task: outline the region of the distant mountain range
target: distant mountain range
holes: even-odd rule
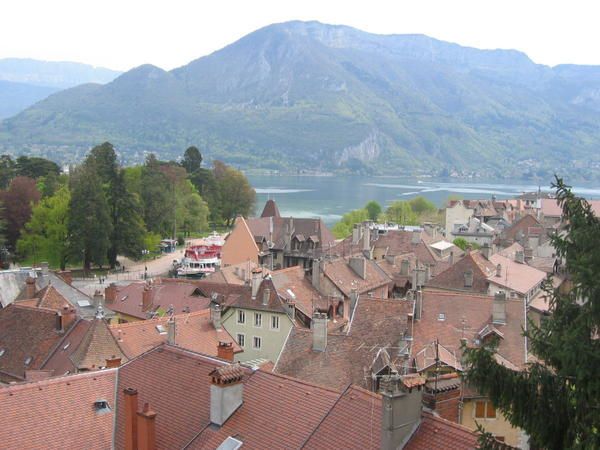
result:
[[[208,159],[219,158],[238,166],[290,170],[348,171],[403,175],[476,171],[494,176],[548,176],[554,171],[575,173],[585,178],[600,176],[600,67],[567,65],[552,68],[534,63],[523,53],[512,50],[477,50],[419,35],[375,35],[345,26],[334,26],[313,22],[288,22],[263,28],[216,52],[169,72],[149,64],[130,70],[106,85],[84,84],[55,94],[0,124],[0,150],[44,154],[65,160],[81,157],[90,146],[108,140],[115,144],[126,161],[140,160],[145,152],[154,151],[164,158],[180,156],[188,145],[197,145]]]
[[[74,62],[52,62],[29,59],[8,58],[0,60],[0,119],[12,116],[41,100],[60,90],[86,83],[107,83],[115,79],[121,72]]]

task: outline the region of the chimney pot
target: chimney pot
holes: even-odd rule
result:
[[[116,300],[117,288],[115,283],[110,283],[110,285],[105,288],[105,303],[108,304],[112,304]]]
[[[147,311],[151,309],[153,304],[152,299],[153,289],[151,285],[145,285],[142,294],[142,309],[143,311]]]
[[[313,287],[318,291],[320,291],[320,285],[321,267],[321,263],[319,259],[314,259],[312,263],[312,277],[311,279]]]
[[[210,308],[211,316],[211,320],[215,329],[217,330],[221,330],[222,326],[221,317],[221,312],[222,312],[220,304],[216,303],[212,303]]]
[[[506,296],[505,292],[499,291],[494,294],[492,317],[492,322],[496,324],[506,324]]]
[[[255,268],[257,269],[252,270],[252,278],[251,283],[252,295],[252,299],[255,299],[258,292],[259,287],[261,283],[261,276],[262,270],[259,268]]]
[[[497,264],[496,269],[496,277],[501,277],[502,268],[501,264]]]
[[[229,418],[243,403],[243,389],[244,385],[242,381],[243,375],[243,371],[238,364],[217,367],[209,373],[212,381],[210,385],[210,419],[213,424],[220,426],[224,424]]]
[[[328,320],[327,315],[328,314],[316,312],[313,314],[312,323],[313,347],[313,351],[325,351],[327,344],[327,324]]]
[[[232,362],[234,359],[234,353],[233,344],[230,342],[225,342],[221,341],[218,343],[217,350],[217,354],[218,358]]]
[[[36,287],[35,282],[36,284],[35,279],[31,277],[27,277],[26,282],[26,297],[29,299],[35,298]]]
[[[125,398],[125,450],[137,450],[137,415],[136,417],[137,409],[137,390],[132,388],[127,388],[123,390]]]
[[[167,333],[167,343],[172,346],[176,345],[176,325],[174,316],[170,316],[170,317],[167,323],[168,328]]]
[[[138,430],[137,429],[138,434],[137,441],[138,445],[137,450],[156,450],[156,441],[155,420],[157,413],[149,409],[149,404],[145,403],[141,412],[137,412]]]

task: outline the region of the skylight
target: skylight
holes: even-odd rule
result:
[[[296,298],[296,296],[292,290],[291,289],[287,289],[287,293],[292,297],[290,298]]]
[[[156,330],[162,335],[163,334],[167,334],[167,331],[164,325],[160,324],[155,326]]]
[[[439,313],[438,316],[438,321],[444,321],[446,320],[446,316],[445,313]]]
[[[217,448],[217,450],[238,450],[243,444],[243,442],[231,436],[228,436]]]
[[[24,363],[26,366],[30,364],[31,363],[33,358],[31,356],[27,356],[25,359]]]
[[[78,300],[77,303],[79,307],[87,307],[91,306],[91,304],[89,300]]]

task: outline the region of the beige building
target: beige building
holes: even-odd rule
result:
[[[236,218],[233,230],[225,239],[225,243],[222,249],[222,262],[223,266],[227,266],[245,263],[249,261],[255,264],[259,264],[259,255],[260,251],[251,232],[245,219],[241,216]]]
[[[261,359],[276,361],[294,324],[295,305],[280,298],[273,283],[269,277],[263,279],[261,271],[255,270],[252,275],[252,289],[236,298],[223,308],[222,325],[244,351],[234,356],[236,361],[247,361]]]

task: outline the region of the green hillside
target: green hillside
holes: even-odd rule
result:
[[[241,167],[292,170],[302,169],[401,174],[408,171],[429,173],[474,170],[500,176],[547,174],[564,167],[583,177],[593,177],[600,165],[600,68],[562,65],[554,68],[534,64],[525,54],[511,50],[476,50],[418,35],[374,35],[344,26],[333,26],[312,22],[291,22],[265,27],[214,53],[170,72],[148,65],[131,70],[106,85],[84,85],[58,93],[0,124],[0,149],[6,152],[34,152],[65,161],[79,158],[91,145],[108,140],[116,145],[125,161],[139,161],[147,151],[155,151],[165,158],[178,156],[191,143],[202,149],[206,159],[219,158]]]

